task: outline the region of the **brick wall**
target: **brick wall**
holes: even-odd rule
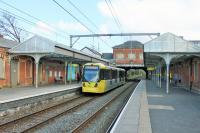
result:
[[[183,61],[180,63],[179,64],[175,64],[171,69],[171,71],[174,71],[172,72],[178,74],[181,80],[181,84],[185,86],[185,87],[189,89],[190,87],[191,81],[192,83],[192,89],[194,89],[200,91],[200,58],[193,58],[191,64],[191,59]],[[194,69],[195,67],[195,63],[197,63],[198,71],[196,74]],[[198,77],[196,78],[195,79],[195,74]]]
[[[0,87],[6,87],[10,86],[10,65],[9,60],[8,49],[6,48],[0,48],[0,57],[3,62],[4,72],[4,77],[2,78],[0,78]]]
[[[139,56],[141,53],[143,57],[143,49],[122,49],[116,48],[118,49],[113,49],[113,56],[116,64],[139,64],[139,65],[143,64],[143,60],[144,61],[142,58],[141,60]],[[129,54],[131,53],[135,53],[135,59],[130,59],[128,58],[128,54]],[[123,59],[119,59],[117,56],[118,53],[119,55],[119,53],[124,55],[124,58]]]

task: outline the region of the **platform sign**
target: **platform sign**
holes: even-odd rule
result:
[[[71,65],[68,65],[67,72],[67,80],[75,80],[76,78],[76,70],[75,72],[76,68],[75,70],[75,65],[69,66]]]

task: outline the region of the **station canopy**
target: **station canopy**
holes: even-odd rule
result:
[[[146,43],[145,42],[144,48],[144,52],[159,53],[167,52],[172,53],[199,53],[200,49],[200,47],[197,46],[193,43],[182,38],[184,37],[180,36],[177,36],[171,33],[166,33],[162,35]]]
[[[109,61],[95,56],[93,55],[88,54],[75,49],[71,48],[67,46],[56,42],[40,36],[37,35],[19,44],[11,49],[10,50],[9,52],[14,55],[26,55],[34,57],[36,56],[40,56],[41,58],[45,57],[46,58],[51,58],[56,59],[54,58],[60,59],[58,58],[63,59],[67,61],[73,61],[93,62],[100,62],[106,64],[104,63],[109,63]]]
[[[152,66],[152,64],[157,64],[163,60],[166,56],[168,54],[172,59],[173,60],[170,60],[175,62],[179,60],[182,60],[191,56],[199,56],[200,52],[200,46],[198,45],[197,45],[191,41],[186,40],[181,36],[177,36],[173,34],[168,32],[169,33],[165,33],[158,37],[145,43],[144,45],[145,59],[146,60],[145,63],[147,66]],[[173,63],[172,61],[171,63]]]

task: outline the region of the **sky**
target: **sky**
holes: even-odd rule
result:
[[[66,0],[55,0],[60,4],[89,28],[94,33],[131,33],[158,32],[162,34],[166,32],[171,32],[188,40],[200,40],[200,7],[199,9],[200,1],[198,0],[110,0],[112,4],[114,16],[120,21],[120,29],[117,25],[105,1],[106,0],[70,0],[96,25],[92,24],[85,18]],[[69,46],[69,35],[88,34],[92,34],[78,22],[51,0],[0,0],[0,11],[5,10],[15,15],[17,19],[18,26],[26,30],[66,45]],[[129,40],[137,40],[144,43],[150,40],[151,37],[145,36],[143,37],[113,37],[91,38],[80,38],[74,46],[75,49],[80,49],[86,46],[95,48],[101,52],[112,52],[112,47]],[[2,3],[3,1],[39,19],[37,20],[32,18]],[[18,17],[20,16],[34,23],[31,24],[26,22]],[[27,36],[28,39],[32,34]],[[107,0],[108,4],[109,0]]]

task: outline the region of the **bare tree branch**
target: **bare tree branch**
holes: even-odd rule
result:
[[[1,18],[0,21],[0,34],[5,35],[3,36],[7,36],[16,41],[21,42],[21,32],[22,30],[16,27],[18,26],[16,26],[17,24],[15,17],[12,16],[8,14],[4,13]]]

